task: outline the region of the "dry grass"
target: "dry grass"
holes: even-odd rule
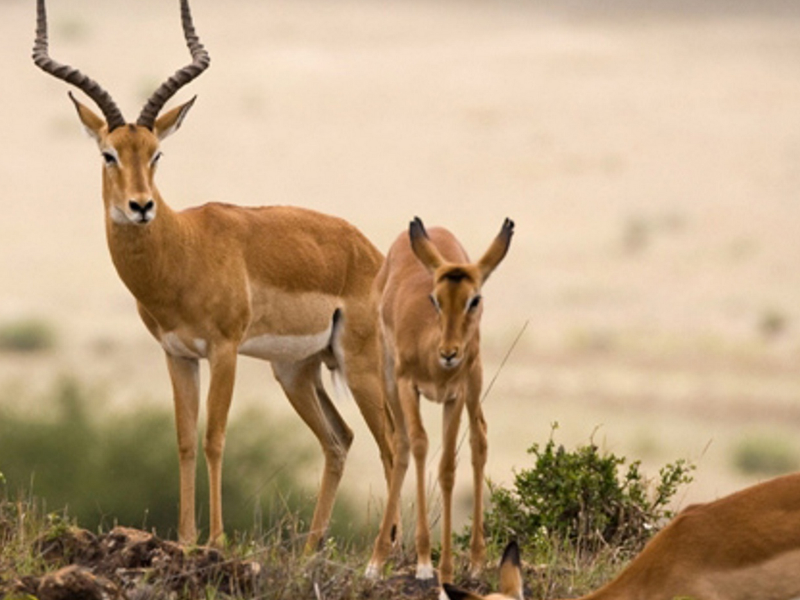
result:
[[[337,214],[353,222],[384,251],[413,215],[451,227],[470,251],[484,246],[506,215],[519,227],[508,258],[487,286],[483,354],[491,374],[524,321],[531,323],[486,404],[490,451],[487,474],[496,481],[508,480],[532,441],[546,439],[552,421],[559,421],[565,443],[579,443],[601,425],[598,440],[621,455],[645,456],[645,467],[686,455],[698,464],[697,478],[685,502],[708,500],[754,481],[731,468],[731,448],[753,428],[791,437],[800,425],[800,327],[798,163],[800,156],[800,21],[794,0],[609,2],[498,2],[243,0],[233,3],[192,0],[197,28],[213,59],[212,69],[185,92],[200,98],[179,134],[168,141],[158,183],[166,199],[177,209],[214,199],[249,204],[289,203]],[[133,302],[113,271],[104,242],[98,154],[78,126],[64,86],[32,67],[33,7],[25,0],[0,2],[0,54],[9,83],[0,98],[0,170],[4,212],[0,224],[0,323],[38,314],[54,327],[59,346],[44,355],[2,355],[0,388],[47,389],[65,372],[108,391],[108,408],[124,415],[149,404],[169,406],[169,386],[161,352],[138,321]],[[173,3],[144,0],[133,9],[97,0],[51,1],[53,55],[78,66],[108,87],[130,119],[144,92],[187,60]],[[355,406],[343,402],[341,411],[357,433],[342,486],[366,501],[384,497],[377,452]],[[274,410],[291,412],[264,364],[242,361],[234,412],[269,399]]]
[[[286,536],[287,525],[257,539],[238,539],[220,551],[201,547],[184,548],[143,531],[118,527],[106,532],[94,533],[82,529],[62,514],[46,514],[35,501],[1,502],[0,509],[0,593],[3,597],[47,600],[64,597],[99,597],[100,591],[126,599],[207,599],[211,598],[289,600],[300,597],[333,600],[403,598],[426,600],[438,597],[438,587],[415,580],[413,554],[398,547],[382,581],[365,580],[362,573],[371,551],[367,546],[340,547],[331,539],[320,551],[310,556],[302,554],[303,535]],[[542,598],[564,597],[587,592],[615,574],[627,559],[610,548],[587,557],[554,542],[547,552],[525,566],[527,597]],[[478,591],[496,590],[497,578],[493,565],[499,557],[493,557],[488,568],[478,580],[469,578],[466,558],[457,564],[456,583]]]

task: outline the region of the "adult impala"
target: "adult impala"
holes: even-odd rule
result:
[[[176,213],[164,201],[154,183],[160,142],[179,128],[195,99],[158,116],[168,99],[208,67],[209,59],[194,30],[187,0],[181,0],[182,29],[193,61],[162,84],[146,103],[135,125],[126,123],[109,93],[76,69],[57,63],[49,57],[44,0],[38,0],[34,61],[41,69],[80,88],[100,107],[104,119],[71,96],[83,125],[100,147],[108,249],[120,277],[136,299],[140,317],[165,351],[173,389],[180,464],[180,500],[179,539],[188,543],[197,540],[194,506],[199,389],[198,360],[209,359],[210,373],[204,446],[210,481],[210,543],[217,543],[223,534],[221,499],[221,468],[227,418],[233,390],[237,353],[268,360],[289,401],[317,437],[324,453],[325,464],[307,546],[314,549],[326,529],[353,434],[324,391],[320,374],[323,362],[344,377],[380,449],[387,478],[392,465],[391,425],[382,390],[376,303],[370,288],[384,258],[361,233],[345,221],[299,208],[277,207],[249,208],[213,203]]]
[[[451,528],[452,493],[455,480],[456,444],[461,415],[465,404],[468,412],[473,471],[474,503],[471,543],[471,565],[474,571],[480,569],[484,556],[482,489],[487,450],[486,426],[481,407],[482,368],[480,357],[479,325],[482,311],[481,287],[507,253],[515,225],[508,218],[490,247],[477,263],[471,263],[462,247],[449,231],[439,228],[426,231],[418,217],[410,224],[409,233],[401,235],[391,248],[374,285],[381,294],[380,311],[385,344],[387,399],[395,416],[395,466],[391,476],[386,511],[367,571],[368,577],[377,578],[391,548],[393,522],[398,509],[400,492],[409,461],[409,452],[413,453],[417,474],[417,518],[416,523],[417,579],[433,579],[434,573],[431,558],[430,532],[427,516],[425,486],[425,464],[428,442],[420,413],[420,395],[443,405],[443,448],[439,471],[439,481],[443,496],[442,549],[439,573],[441,581],[450,582],[453,575]]]
[[[794,600],[800,597],[800,473],[774,479],[745,489],[712,502],[690,506],[683,511],[650,541],[641,553],[616,578],[596,592],[583,596],[580,600],[672,600],[676,598],[692,598],[696,600]],[[479,596],[445,585],[445,591],[450,600],[480,600]],[[522,587],[516,594],[501,589],[502,596],[494,595],[491,600],[499,600],[504,597],[521,600]]]

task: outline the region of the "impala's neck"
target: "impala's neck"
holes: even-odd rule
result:
[[[179,216],[163,200],[157,190],[153,189],[153,201],[155,205],[155,216],[146,224],[137,224],[130,222],[121,222],[114,216],[113,207],[107,201],[105,213],[107,240],[112,260],[121,279],[137,300],[147,306],[157,301],[166,289],[174,289],[174,283],[165,285],[182,275],[180,264],[189,251]]]

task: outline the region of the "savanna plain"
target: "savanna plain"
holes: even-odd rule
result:
[[[174,209],[212,201],[298,205],[341,216],[356,225],[384,252],[413,217],[450,228],[476,258],[510,216],[517,223],[510,253],[486,285],[482,334],[489,441],[488,478],[503,485],[531,461],[526,449],[555,435],[566,448],[591,441],[656,473],[660,465],[683,457],[695,463],[694,482],[679,493],[675,507],[715,498],[773,475],[800,468],[800,268],[800,6],[788,0],[545,2],[308,0],[192,0],[195,23],[213,66],[174,101],[199,96],[182,129],[165,143],[156,183]],[[35,24],[32,1],[2,0],[0,4],[0,70],[4,75],[0,153],[0,340],[32,322],[47,342],[30,352],[5,342],[0,353],[0,418],[47,421],[55,410],[50,397],[67,385],[82,391],[82,410],[116,428],[146,411],[171,413],[170,385],[162,353],[138,319],[133,299],[117,278],[105,245],[98,151],[81,129],[63,83],[41,73],[29,60]],[[187,60],[176,3],[150,0],[132,3],[50,0],[51,54],[101,81],[131,120],[154,88]],[[275,471],[251,475],[256,490],[288,468],[313,490],[322,468],[313,437],[297,418],[263,362],[241,359],[231,419],[247,422],[229,435],[228,452],[236,458],[239,440],[263,440]],[[375,535],[385,492],[377,450],[353,401],[342,397],[337,406],[356,433],[340,493]],[[458,470],[459,528],[468,525],[470,463],[463,455]],[[38,493],[47,483],[36,474],[3,484],[6,497]],[[177,488],[177,450],[167,444],[158,486]],[[441,411],[432,405],[424,410],[433,450],[437,448]],[[18,456],[4,446],[0,470],[7,475]],[[98,521],[114,524],[114,506],[97,506]],[[412,515],[410,475],[403,508]],[[144,504],[140,521],[120,524],[147,528]],[[147,436],[131,452],[147,452]],[[85,457],[99,451],[86,441]]]

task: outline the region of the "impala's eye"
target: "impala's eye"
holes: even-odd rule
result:
[[[478,308],[480,304],[481,300],[481,296],[480,295],[476,295],[469,301],[467,309],[471,312]]]
[[[151,160],[151,167],[155,167],[161,158],[162,158],[163,154],[161,151],[157,151],[153,156]]]
[[[113,166],[119,164],[116,156],[114,153],[107,151],[102,152],[102,157],[106,166]]]

